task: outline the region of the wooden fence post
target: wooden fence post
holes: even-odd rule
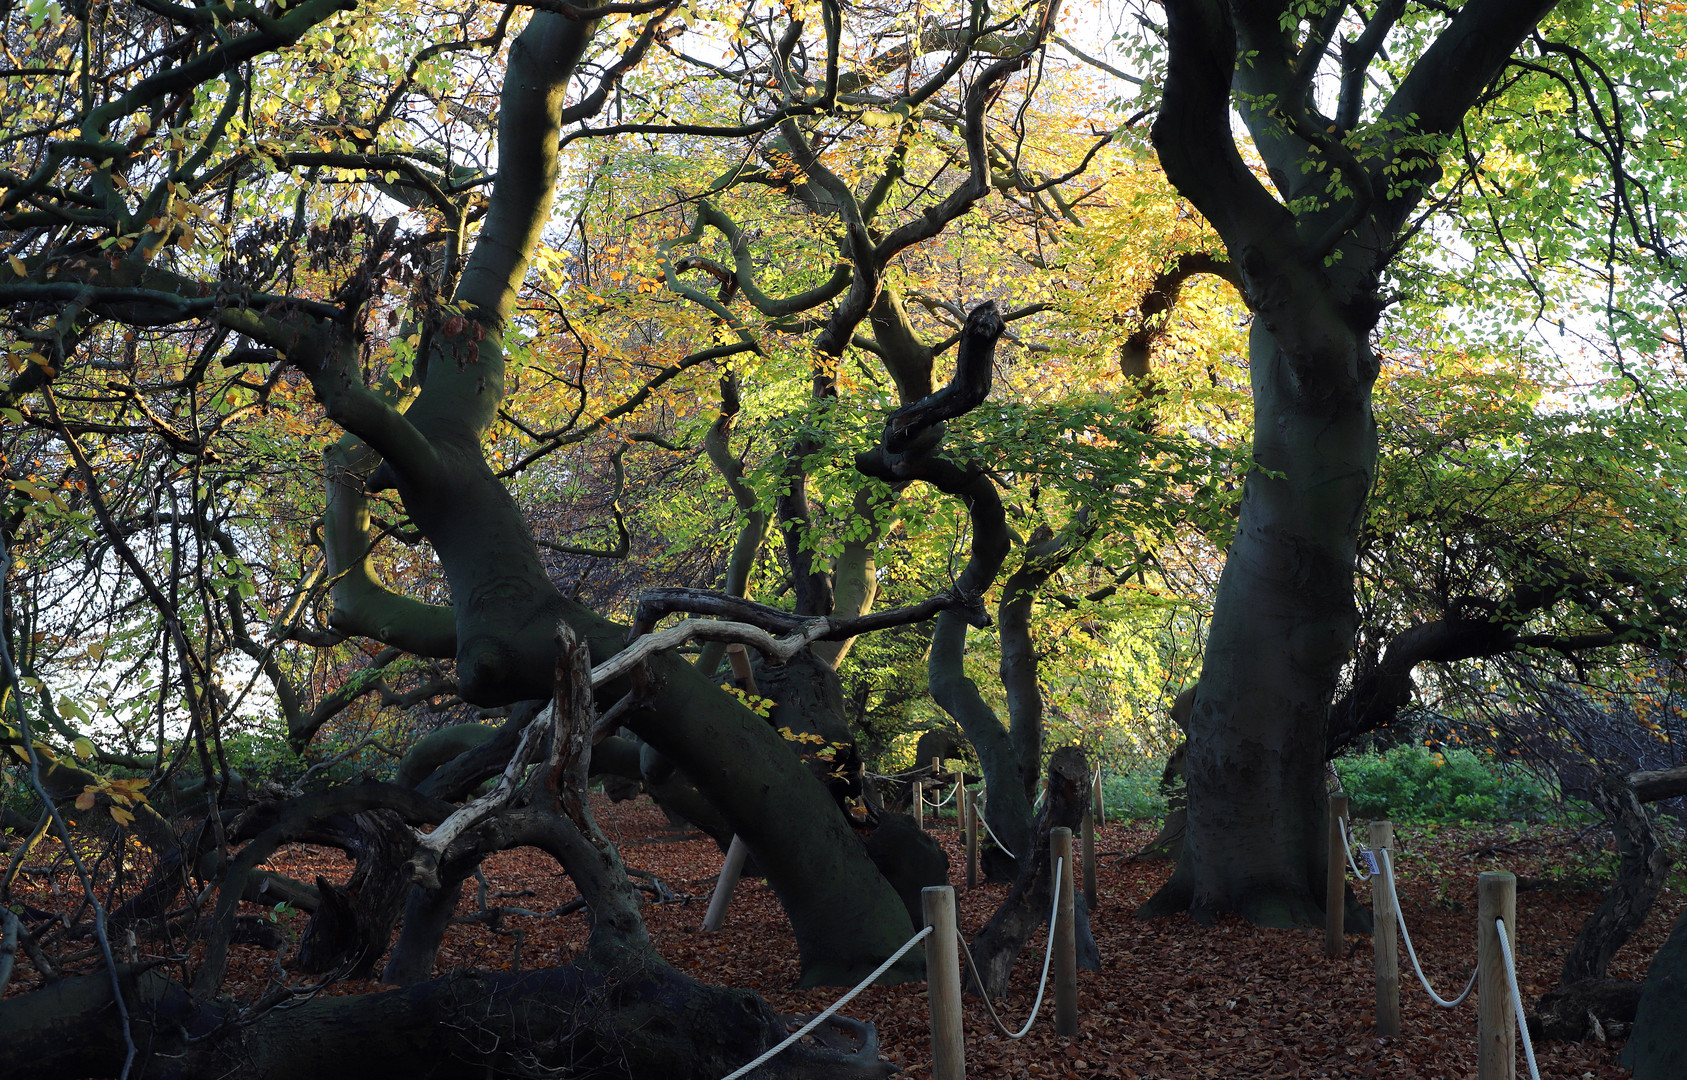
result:
[[[1055,993],[1055,1026],[1057,1035],[1076,1035],[1078,1030],[1076,971],[1075,898],[1072,833],[1069,828],[1061,827],[1050,830],[1050,849],[1051,869],[1058,860],[1060,870],[1053,942],[1052,975]]]
[[[922,780],[917,778],[912,780],[913,810],[914,819],[918,828],[924,830],[924,785]]]
[[[933,1080],[965,1080],[964,1042],[962,1029],[961,992],[955,893],[951,886],[934,886],[921,889],[925,923],[933,928],[925,943],[931,1034]]]
[[[934,757],[931,761],[931,779],[928,787],[936,799],[941,800],[942,785],[939,780],[942,771],[940,758]],[[934,829],[941,824],[940,806],[932,806],[932,822]]]
[[[1093,792],[1092,803],[1095,822],[1096,826],[1104,826],[1106,821],[1104,804],[1102,772],[1098,764],[1093,777]]]
[[[722,926],[748,854],[748,848],[738,836],[734,835],[724,859],[722,869],[708,907],[702,929],[706,932],[718,931]],[[758,692],[746,647],[740,643],[728,644],[725,651],[735,677],[744,683],[746,691],[752,695]]]
[[[734,835],[723,863],[722,869],[708,907],[703,925],[704,932],[718,931],[723,923],[748,853],[747,846],[738,835]]]
[[[1327,957],[1334,959],[1342,957],[1344,949],[1344,916],[1347,866],[1343,833],[1348,806],[1346,795],[1338,791],[1329,796],[1328,813],[1329,817],[1326,892],[1325,948]]]
[[[970,791],[964,791],[967,809],[966,824],[964,835],[966,858],[966,884],[969,889],[977,887],[979,866],[978,853],[979,812],[974,794]]]
[[[1515,1027],[1507,977],[1495,921],[1503,920],[1516,956],[1516,877],[1509,872],[1484,872],[1478,877],[1478,961],[1479,969],[1477,993],[1478,1027],[1478,1080],[1513,1080],[1515,1073]]]
[[[1392,823],[1388,821],[1371,822],[1369,829],[1370,846],[1376,853],[1381,874],[1373,880],[1373,936],[1375,960],[1376,1029],[1378,1036],[1396,1036],[1400,1034],[1398,950],[1398,927],[1395,909],[1397,901],[1392,886]]]
[[[1093,912],[1097,903],[1097,879],[1095,845],[1095,824],[1093,815],[1087,810],[1081,821],[1081,849],[1083,869],[1083,891],[1088,909]]]

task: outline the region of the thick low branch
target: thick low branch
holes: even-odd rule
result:
[[[1687,765],[1666,770],[1650,771],[1638,771],[1628,774],[1626,780],[1638,800],[1643,803],[1687,796]]]
[[[836,641],[866,633],[923,621],[950,610],[974,627],[989,627],[991,620],[978,596],[953,590],[934,595],[920,603],[852,618],[812,618],[800,616],[738,597],[701,589],[667,588],[643,592],[634,622],[633,633],[643,634],[664,616],[678,612],[708,615],[757,628],[769,635],[813,634],[809,641]]]

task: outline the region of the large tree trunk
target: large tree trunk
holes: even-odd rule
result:
[[[1276,313],[1300,323],[1296,340],[1316,342],[1334,355],[1293,358],[1281,346],[1264,314],[1256,318],[1250,348],[1255,409],[1254,456],[1257,467],[1247,479],[1238,528],[1220,581],[1209,642],[1189,722],[1187,830],[1183,856],[1172,879],[1142,910],[1149,915],[1187,909],[1200,918],[1228,909],[1264,926],[1321,924],[1326,845],[1324,781],[1325,716],[1358,623],[1350,587],[1366,496],[1374,476],[1377,444],[1369,397],[1377,366],[1366,341],[1369,325],[1350,325],[1328,302],[1302,294],[1294,311]],[[1313,392],[1297,375],[1313,364],[1344,373]]]
[[[1682,1023],[1683,1016],[1687,1016],[1687,912],[1678,919],[1665,944],[1653,958],[1644,981],[1632,1031],[1620,1061],[1635,1072],[1632,1080],[1678,1080],[1687,1073],[1687,1024]]]
[[[1352,591],[1357,539],[1378,451],[1369,398],[1378,371],[1368,338],[1384,305],[1375,292],[1407,222],[1441,174],[1434,147],[1457,128],[1526,35],[1553,6],[1552,0],[1473,0],[1462,5],[1415,58],[1391,57],[1410,66],[1383,101],[1365,102],[1373,84],[1365,72],[1404,9],[1383,4],[1367,17],[1363,38],[1343,47],[1335,114],[1315,87],[1333,23],[1281,4],[1173,0],[1167,3],[1169,62],[1153,140],[1168,179],[1218,231],[1253,313],[1248,360],[1254,400],[1253,455],[1236,533],[1222,575],[1189,731],[1187,834],[1177,871],[1143,912],[1189,911],[1201,919],[1226,909],[1271,926],[1322,921],[1325,728],[1338,673],[1348,657],[1357,624]],[[1238,108],[1271,183],[1267,187],[1238,149],[1234,122]]]

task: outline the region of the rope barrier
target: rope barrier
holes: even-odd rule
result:
[[[939,801],[934,802],[927,798],[926,799],[923,787],[920,791],[920,797],[925,804],[935,809],[942,807],[955,797],[956,789],[952,787],[949,793],[946,797]]]
[[[1009,858],[1017,859],[1013,852],[1001,841],[990,826],[985,813],[985,806],[979,805],[977,818],[984,826],[987,833],[996,844]]]
[[[1467,998],[1475,984],[1479,968],[1474,968],[1464,990],[1455,998],[1449,1001],[1440,997],[1433,988],[1423,971],[1406,925],[1396,889],[1391,858],[1385,857],[1380,861],[1385,873],[1384,885],[1391,895],[1397,922],[1415,973],[1426,992],[1436,1004],[1444,1008],[1454,1008]]]
[[[1341,823],[1341,833],[1345,855],[1349,866],[1355,878],[1362,882],[1371,876],[1361,871],[1353,857],[1352,848],[1349,842],[1349,836],[1350,822],[1345,818],[1336,819]]]
[[[1528,1030],[1513,957],[1506,927],[1503,919],[1495,919],[1499,943],[1505,964],[1507,978],[1516,1021],[1521,1035],[1526,1060],[1532,1080],[1541,1080]]]
[[[1053,951],[1053,941],[1058,910],[1060,885],[1064,859],[1056,859],[1052,890],[1054,898],[1050,913],[1048,938],[1038,992],[1029,1018],[1017,1033],[1010,1031],[997,1014],[984,986],[982,976],[971,954],[964,937],[957,933],[959,942],[989,1015],[1001,1033],[1011,1040],[1018,1040],[1028,1033],[1038,1014],[1045,994]]]
[[[721,1080],[737,1080],[753,1071],[799,1040],[827,1019],[880,977],[915,945],[931,934],[933,928],[928,926],[918,932],[861,982],[834,1003],[780,1043],[766,1051],[755,1059],[726,1076]]]

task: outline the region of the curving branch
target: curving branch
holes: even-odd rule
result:
[[[1139,378],[1152,378],[1152,348],[1166,333],[1170,325],[1170,315],[1187,280],[1201,274],[1213,274],[1241,289],[1242,280],[1234,265],[1221,254],[1206,252],[1188,252],[1178,256],[1172,266],[1157,275],[1137,307],[1137,325],[1121,348],[1120,367],[1123,374]]]
[[[1343,41],[1340,51],[1342,74],[1339,100],[1335,120],[1336,134],[1347,134],[1357,125],[1362,107],[1367,74],[1370,64],[1379,53],[1388,34],[1404,13],[1407,0],[1384,0],[1366,22],[1364,30],[1357,39]]]
[[[994,301],[986,301],[973,309],[962,329],[954,373],[949,383],[923,399],[898,409],[887,418],[882,443],[883,452],[892,460],[934,447],[941,438],[943,422],[966,413],[984,401],[991,389],[995,346],[1006,328]]]
[[[542,547],[562,554],[577,555],[616,560],[626,560],[630,550],[630,534],[626,526],[625,515],[620,501],[625,489],[625,470],[623,462],[624,454],[632,444],[628,442],[617,447],[610,457],[614,476],[614,483],[610,506],[617,537],[615,545],[606,549],[572,546],[538,538],[537,543]]]

